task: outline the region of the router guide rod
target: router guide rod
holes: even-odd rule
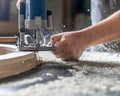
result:
[[[53,45],[50,39],[50,36],[51,32],[49,31],[51,31],[53,26],[52,25],[52,12],[47,10],[46,1],[47,0],[26,0],[26,2],[22,2],[20,3],[19,18],[19,22],[18,20],[19,24],[18,23],[19,31],[19,50],[24,51],[48,51],[55,50],[54,43]]]

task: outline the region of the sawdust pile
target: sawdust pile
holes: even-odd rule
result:
[[[120,61],[119,55],[115,54],[114,55],[111,53],[113,55],[107,54],[101,54],[102,56],[98,55],[101,53],[97,54],[97,55],[95,58],[97,62],[94,62],[94,60],[91,61],[92,55],[94,58],[94,52],[91,56],[89,53],[85,53],[82,57],[80,62],[64,62],[58,61],[60,60],[53,62],[46,62],[46,64],[42,64],[40,65],[35,69],[33,69],[37,71],[35,72],[30,72],[33,74],[25,75],[16,79],[11,79],[9,82],[0,84],[0,96],[33,96],[34,93],[34,96],[75,96],[119,96],[120,94],[120,65],[119,59]],[[103,58],[102,59],[103,55],[106,60],[106,62],[104,62],[105,60],[102,60]],[[100,59],[102,62],[98,62]],[[87,61],[83,61],[85,60],[85,57]],[[117,56],[116,60],[115,57],[115,56]],[[47,58],[47,53],[46,56]]]

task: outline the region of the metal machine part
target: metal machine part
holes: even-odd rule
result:
[[[26,0],[26,2],[22,2],[20,3],[19,18],[19,31],[20,35],[19,40],[19,50],[24,51],[46,51],[55,50],[54,44],[53,44],[51,39],[50,39],[52,27],[52,12],[47,10],[46,4],[46,0]]]

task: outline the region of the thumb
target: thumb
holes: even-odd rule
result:
[[[52,40],[54,43],[60,41],[61,37],[62,39],[63,34],[55,34],[57,35],[53,35],[51,36]]]

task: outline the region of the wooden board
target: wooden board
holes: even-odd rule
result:
[[[37,61],[36,54],[33,52],[23,52],[19,51],[17,47],[13,45],[0,44],[0,79],[6,77],[19,74],[22,72],[23,72],[27,71],[31,69],[37,65]]]

